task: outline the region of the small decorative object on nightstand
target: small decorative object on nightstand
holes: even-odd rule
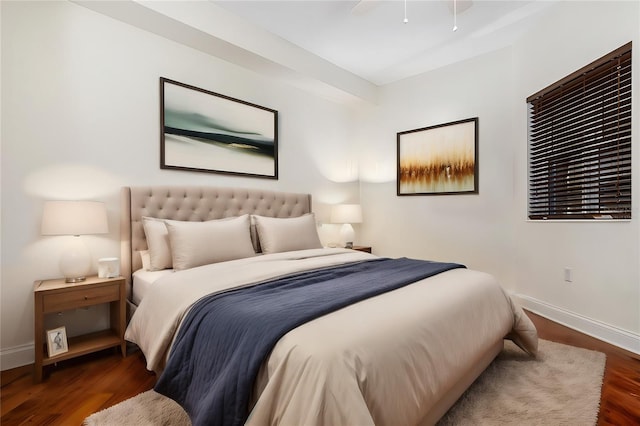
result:
[[[372,247],[368,246],[353,246],[352,249],[355,250],[370,253],[372,253]]]
[[[122,355],[126,357],[126,341],[124,341],[126,302],[125,278],[121,277],[111,278],[99,278],[94,276],[77,283],[67,283],[64,278],[51,280],[42,280],[34,282],[34,311],[35,369],[34,380],[37,384],[42,381],[43,367],[57,362],[113,347],[119,347]],[[103,303],[110,303],[110,328],[100,331],[67,339],[66,333],[60,333],[60,342],[62,347],[50,352],[44,338],[46,334],[47,341],[51,338],[55,339],[57,335],[50,336],[50,333],[60,329],[50,330],[45,334],[44,321],[45,314],[54,313],[95,305]]]
[[[120,266],[119,259],[115,257],[108,258],[102,258],[98,259],[98,278],[114,278],[120,276]]]

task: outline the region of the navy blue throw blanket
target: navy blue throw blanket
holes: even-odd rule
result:
[[[356,302],[402,287],[422,279],[452,269],[465,267],[458,264],[433,262],[403,258],[399,259],[382,258],[304,272],[265,282],[251,287],[233,290],[205,297],[196,302],[185,318],[173,346],[166,368],[155,386],[156,391],[178,402],[188,413],[194,425],[242,425],[248,417],[250,397],[259,368],[278,340],[289,331],[302,324]]]

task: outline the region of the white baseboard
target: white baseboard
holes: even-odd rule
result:
[[[519,301],[521,306],[532,312],[542,316],[560,324],[633,353],[640,355],[640,334],[628,331],[581,315],[522,294],[514,294],[513,296]]]
[[[34,344],[32,343],[6,349],[0,351],[0,370],[3,371],[34,363]]]

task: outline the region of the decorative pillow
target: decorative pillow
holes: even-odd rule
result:
[[[188,222],[168,220],[165,221],[169,236],[173,267],[176,271],[203,265],[254,256],[255,253],[250,236],[250,219],[248,214],[238,217],[200,222]]]
[[[255,253],[261,253],[262,251],[260,247],[259,241],[257,233],[255,219],[256,215],[251,215],[250,218],[250,234]]]
[[[148,250],[140,250],[139,253],[141,257],[142,267],[142,269],[149,271],[151,267],[151,264],[149,252]]]
[[[143,217],[142,220],[144,230],[146,237],[150,261],[149,270],[154,271],[172,268],[172,261],[169,238],[167,228],[163,219],[148,217]]]
[[[259,243],[263,253],[267,254],[288,251],[318,248],[323,248],[317,232],[315,217],[313,213],[309,213],[295,218],[276,218],[261,216],[254,216]]]

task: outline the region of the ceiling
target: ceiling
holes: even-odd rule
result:
[[[406,15],[408,22],[404,24],[405,4],[404,0],[372,0],[356,1],[352,0],[246,1],[212,1],[217,5],[278,36],[376,85],[382,85],[509,45],[533,24],[540,12],[554,3],[550,1],[513,0],[509,1],[469,0],[456,0],[455,20],[458,28],[454,33],[454,0],[407,0]]]
[[[549,7],[561,0],[457,0],[455,19],[458,29],[454,32],[453,0],[407,0],[405,24],[405,0],[291,0],[287,1],[147,0],[70,0],[75,3],[134,26],[285,83],[338,102],[363,101],[376,104],[378,87],[482,54],[511,45],[524,32],[531,28]]]

